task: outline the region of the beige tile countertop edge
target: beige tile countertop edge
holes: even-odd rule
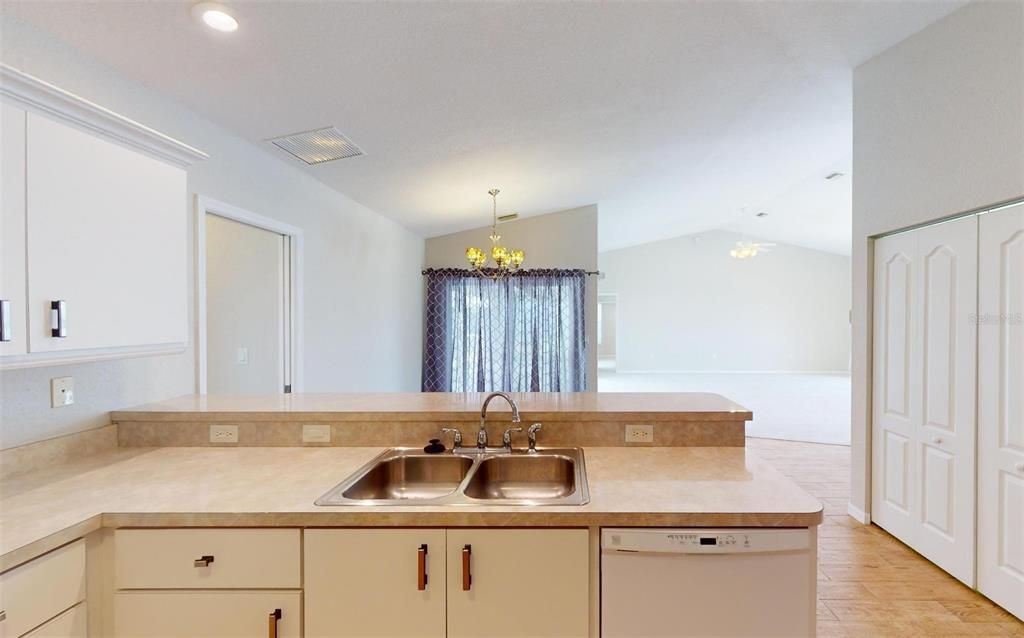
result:
[[[368,526],[523,527],[641,526],[646,527],[810,527],[822,522],[822,504],[751,452],[740,448],[585,448],[591,503],[581,506],[317,507],[312,502],[382,450],[377,448],[176,448],[118,450],[46,470],[27,473],[6,481],[0,499],[0,572],[103,527],[364,527]]]
[[[111,412],[112,422],[135,421],[210,421],[238,419],[242,414],[247,421],[286,421],[295,419],[318,421],[375,421],[469,420],[477,418],[486,393],[339,393],[242,396],[218,395],[187,395],[159,402]],[[750,410],[720,395],[709,393],[515,393],[514,397],[524,418],[536,420],[622,419],[641,418],[654,421],[721,421],[750,420],[753,416]],[[499,400],[491,403],[490,411],[507,419],[508,406]]]

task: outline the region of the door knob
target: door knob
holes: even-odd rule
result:
[[[937,445],[942,444],[944,440],[940,437],[932,437],[932,442]]]
[[[1024,473],[1024,463],[1017,463],[1015,466],[1016,471],[1022,473]]]

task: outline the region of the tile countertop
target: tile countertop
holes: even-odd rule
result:
[[[335,394],[289,394],[242,396],[218,395],[188,395],[160,402],[112,412],[111,421],[172,421],[230,418],[244,412],[246,420],[284,420],[318,418],[365,421],[378,420],[431,420],[464,419],[478,416],[486,393],[339,393]],[[708,393],[514,393],[513,397],[527,419],[568,420],[584,418],[629,418],[635,416],[653,420],[700,420],[751,420],[751,411],[720,395]],[[489,404],[489,412],[509,412],[509,405],[499,399]]]
[[[4,481],[0,502],[0,571],[102,527],[391,526],[516,526],[807,527],[821,523],[822,505],[767,463],[743,448],[587,448],[585,454],[591,502],[584,506],[317,507],[312,502],[383,450],[379,448],[123,448],[50,469],[31,472]]]

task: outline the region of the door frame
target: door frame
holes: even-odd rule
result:
[[[618,368],[619,346],[619,324],[618,320],[619,316],[618,310],[619,300],[619,293],[603,293],[599,292],[597,295],[597,304],[599,308],[602,303],[610,303],[615,305],[615,316],[614,320],[615,324],[614,345],[615,354],[616,372]],[[600,361],[600,346],[598,345],[597,359]],[[600,312],[603,314],[605,310],[601,309]],[[602,324],[604,319],[602,316]]]
[[[214,215],[282,235],[287,239],[285,257],[288,268],[289,298],[286,309],[290,320],[285,330],[285,383],[290,382],[292,393],[303,391],[303,355],[304,351],[303,320],[303,267],[304,241],[302,229],[197,193],[195,197],[195,235],[196,371],[196,393],[207,394],[207,345],[206,322],[207,314],[206,291],[206,215]]]

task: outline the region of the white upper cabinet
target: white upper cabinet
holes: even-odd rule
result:
[[[26,111],[6,104],[0,104],[0,186],[0,263],[0,299],[2,303],[2,336],[0,340],[0,356],[21,355],[27,353],[26,324],[26,289],[25,258],[26,243],[25,224],[25,132]]]
[[[187,343],[187,208],[186,171],[36,114],[29,113],[27,127],[28,252],[30,351],[37,352]],[[51,303],[65,301],[65,337],[52,337]]]
[[[153,130],[14,69],[0,65],[3,81],[3,179],[2,298],[8,301],[11,340],[0,345],[0,366],[7,368],[179,351],[186,347],[189,337],[188,308],[188,203],[186,167],[202,153]]]

